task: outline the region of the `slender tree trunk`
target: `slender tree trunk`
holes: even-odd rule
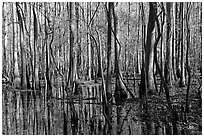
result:
[[[161,36],[161,41],[160,45],[161,43],[160,53],[161,57],[160,55],[160,65],[162,73],[162,75],[164,71],[163,70],[163,36]],[[163,14],[161,16],[161,33],[163,34],[164,23],[165,21],[164,22],[165,18],[165,13],[163,10]],[[162,82],[161,80],[160,87],[160,93],[164,92],[163,91],[163,87]],[[164,7],[163,2],[162,4],[163,9]]]
[[[92,77],[91,72],[92,67],[91,64],[91,43],[90,36],[89,36],[87,32],[87,49],[88,64],[88,79],[91,80],[91,75]],[[88,30],[89,25],[88,27],[89,23],[89,22],[90,20],[89,21],[90,13],[89,12],[90,8],[90,4],[92,3],[87,2],[87,31],[88,33],[89,28]]]
[[[179,86],[182,87],[186,85],[185,82],[185,72],[184,57],[184,51],[185,53],[184,47],[185,47],[183,38],[184,36],[183,31],[184,33],[184,23],[183,18],[184,20],[183,9],[183,4],[181,1],[180,5],[181,3],[180,11],[181,9],[180,13],[181,11],[181,31],[180,29],[181,33],[181,40],[180,38],[181,42],[181,76]]]
[[[171,13],[170,15],[171,7],[171,3],[167,2],[166,5],[166,12],[167,16],[166,21],[167,25],[165,26],[167,27],[166,31],[167,29],[166,34],[166,54],[165,65],[164,74],[166,82],[169,85],[171,85],[171,68],[172,70],[171,64],[172,66],[171,61],[172,60],[171,53],[171,44],[170,46],[171,38],[170,34],[171,30]]]
[[[136,64],[137,69],[136,70],[138,71],[135,71],[139,74],[141,74],[141,68],[140,63],[141,65],[140,52],[140,42],[139,44],[140,40],[140,36],[139,38],[140,34],[140,19],[141,15],[140,17],[141,8],[139,8],[138,12],[139,18],[137,23],[138,37],[136,50],[136,54],[137,58],[136,56],[137,62],[136,60],[137,66]]]
[[[21,13],[22,11],[22,9],[20,13],[20,8],[21,8],[19,4],[17,2],[16,4],[18,20],[20,24],[20,41],[21,57],[21,87],[22,89],[26,89],[27,88],[26,73],[26,69],[25,54],[24,48],[25,42],[24,44],[25,40],[25,36],[24,33],[25,25],[23,19],[25,18],[23,18]]]
[[[178,61],[177,50],[178,52],[177,48],[178,50],[178,24],[179,26],[178,19],[178,5],[176,1],[175,3],[174,6],[175,4],[174,11],[175,11],[174,16],[175,21],[174,22],[174,29],[175,27],[174,31],[175,29],[174,38],[175,38],[174,43],[174,48],[175,46],[174,50],[175,48],[174,55],[175,55],[174,58],[175,64],[174,68],[175,74],[175,80],[179,79],[178,78],[177,75]]]
[[[189,56],[188,58],[190,47],[190,35],[191,37],[190,32],[189,24],[190,14],[190,9],[191,5],[192,4],[188,3],[187,4],[186,8],[187,6],[186,21],[186,36],[187,34],[186,39],[187,48],[186,53],[186,66],[188,74],[188,83],[187,87],[186,100],[186,107],[185,111],[186,109],[185,118],[188,112],[189,114],[189,98],[188,100],[189,96],[190,87],[191,77],[191,69],[189,63],[190,65],[189,60]]]
[[[18,30],[18,26],[16,26],[16,30],[15,27],[14,23],[15,19],[14,18],[16,14],[13,12],[13,21],[14,19],[13,24],[13,55],[14,69],[14,79],[13,84],[14,82],[14,88],[20,88],[20,82],[21,84],[20,80],[21,81],[19,72],[18,63],[18,45],[15,45],[16,40],[15,38],[15,29],[16,31],[17,32],[16,36],[18,39],[18,33],[19,35]],[[13,10],[15,6],[13,4]]]
[[[146,77],[145,62],[145,51],[144,53],[145,45],[145,40],[146,42],[145,34],[146,36],[145,29],[146,31],[145,19],[144,8],[143,3],[141,3],[141,7],[142,11],[141,10],[142,24],[142,66],[141,75],[141,79],[139,87],[139,96],[141,100],[142,98],[146,97],[146,88],[147,90],[146,84],[147,86],[146,81]]]
[[[107,34],[108,32],[107,39],[107,66],[106,83],[106,91],[107,101],[108,101],[110,100],[112,95],[111,84],[111,25],[112,20],[111,16],[112,14],[111,10],[114,5],[114,3],[110,2],[108,4],[107,18],[108,22],[108,30]],[[111,134],[112,127],[111,120],[112,122],[111,117],[111,112],[112,110],[110,105],[108,105],[108,102],[105,103],[106,104],[104,108],[105,113],[106,117],[107,123],[105,127],[105,133],[107,134]]]
[[[70,54],[69,58],[70,62],[69,69],[69,77],[70,83],[68,84],[72,86],[71,90],[73,88],[74,76],[74,68],[73,70],[74,66],[74,34],[73,29],[74,25],[72,19],[73,21],[72,16],[73,16],[72,14],[73,6],[71,1],[69,4],[69,24],[70,36],[70,40],[69,38],[70,42]]]
[[[107,14],[108,18],[108,29],[107,44],[107,67],[106,82],[106,90],[107,94],[111,94],[110,95],[112,94],[111,87],[111,36],[112,38],[111,33],[111,26],[112,22],[111,24],[112,20],[111,15],[112,14],[111,9],[113,5],[113,3],[109,2],[111,3],[108,3],[109,8],[108,11],[108,16]]]
[[[172,22],[173,27],[172,32],[172,56],[171,54],[172,58],[172,81],[174,82],[176,79],[176,72],[175,69],[176,71],[175,66],[175,54],[176,56],[175,51],[175,44],[176,46],[175,41],[176,41],[175,38],[176,29],[175,31],[176,28],[175,23],[176,22],[175,17],[175,3],[173,3],[173,8],[172,6],[173,13],[172,11],[173,20],[173,24]]]
[[[6,21],[5,10],[6,12],[5,7],[5,2],[3,2],[2,9],[2,19],[3,17],[2,24],[2,41],[3,51],[1,52],[3,52],[2,56],[3,54],[2,59],[3,64],[2,66],[3,68],[2,73],[3,71],[2,76],[5,76],[3,75],[5,74],[5,70],[6,71],[4,62],[6,61],[6,47],[5,49],[6,43],[5,44],[6,34]],[[2,122],[4,119],[5,123],[3,121],[2,124],[2,129],[4,129],[2,133],[5,132],[3,133],[7,135],[10,134],[9,131],[9,124],[10,126],[8,119],[8,107],[9,109],[8,105],[9,106],[7,93],[4,93],[2,97],[3,97],[2,104],[4,104],[4,106],[2,110],[3,110],[2,113],[3,114],[2,117]],[[13,14],[13,6],[12,8],[12,16]],[[2,77],[2,82],[3,80],[3,78],[4,77]],[[12,25],[14,25],[13,23]],[[13,34],[14,36],[14,33]]]
[[[120,71],[119,64],[119,55],[120,57],[118,50],[117,39],[116,41],[117,37],[117,33],[118,21],[117,14],[115,13],[114,6],[112,6],[112,10],[111,8],[113,14],[114,24],[114,30],[115,38],[114,42],[115,48],[115,70],[116,78],[115,93],[114,95],[116,100],[116,104],[119,100],[120,103],[120,99],[126,99],[127,97],[127,93],[125,92],[127,92],[124,84],[122,78]]]
[[[77,2],[75,3],[76,7],[75,5],[76,17],[76,36],[77,48],[76,55],[77,59],[76,70],[77,75],[78,74],[77,71],[78,73],[81,65],[81,50],[82,52],[81,48],[80,35],[79,31],[80,27],[79,25],[80,23],[79,8],[79,3]]]
[[[178,17],[177,15],[178,25],[177,33],[178,31],[177,36],[177,43],[176,48],[177,46],[176,50],[177,54],[176,65],[177,68],[176,73],[178,78],[181,79],[181,60],[180,62],[181,58],[181,52],[180,54],[181,50],[181,42],[182,38],[181,33],[181,25],[182,27],[181,22],[182,19],[181,14],[181,2],[179,5],[178,3],[176,7],[179,8]]]
[[[71,93],[71,101],[70,105],[71,117],[71,122],[72,134],[76,135],[77,134],[78,122],[78,116],[76,111],[74,105],[72,98],[73,92],[74,94],[74,90],[76,87],[76,59],[75,55],[76,55],[74,51],[74,40],[75,36],[74,31],[75,25],[73,21],[73,12],[74,8],[73,7],[73,3],[71,2],[69,2],[69,22],[70,38],[70,65],[69,70],[70,78],[69,76],[70,80],[70,85],[69,85]],[[68,4],[67,7],[68,9]]]
[[[45,27],[44,26],[45,38],[45,45],[46,51],[45,56],[46,54],[45,63],[45,68],[46,72],[45,70],[46,86],[45,102],[45,103],[49,101],[51,96],[51,89],[50,74],[49,76],[50,71],[49,67],[50,63],[50,61],[49,46],[47,42],[48,38],[48,34],[49,36],[48,31],[47,21],[48,20],[44,19],[44,23]],[[46,115],[47,121],[46,121],[47,123],[46,129],[48,136],[51,133],[50,128],[50,108],[48,107],[46,108],[45,109],[46,114],[47,112],[47,117]],[[47,3],[43,3],[45,4],[44,6],[45,10],[44,11],[44,15],[47,15]]]
[[[45,52],[46,56],[45,62],[46,60],[45,66],[46,72],[45,70],[46,75],[47,89],[48,92],[52,92],[50,91],[51,87],[50,74],[50,66],[49,68],[50,64],[50,59],[49,46],[47,42],[48,38],[48,34],[49,36],[48,31],[47,21],[45,18],[45,39],[46,53]],[[45,4],[45,15],[47,15],[47,4]],[[49,94],[51,93],[46,93]]]
[[[38,69],[39,67],[37,62],[38,60],[38,52],[37,48],[38,49],[37,47],[38,33],[37,17],[35,11],[34,6],[33,9],[33,14],[34,18],[33,16],[34,20],[33,22],[34,26],[34,73],[33,77],[34,75],[33,87],[38,89],[39,88],[39,84]]]
[[[5,11],[7,11],[3,8],[5,8],[5,2],[3,2],[2,9],[2,48],[3,46],[2,54],[3,52],[2,57],[2,64],[3,62],[2,68],[3,70],[2,71],[3,73],[1,74],[5,75],[6,73],[5,74],[6,70],[6,27],[7,29],[6,24],[6,18]]]

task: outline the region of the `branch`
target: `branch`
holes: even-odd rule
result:
[[[89,27],[90,25],[91,24],[94,17],[100,5],[100,2],[99,2],[97,7],[96,8],[96,9],[88,25]]]
[[[16,6],[20,9],[19,13],[20,15],[20,10],[23,18],[24,19],[21,18],[22,21],[23,19],[22,23],[24,22],[25,30],[27,35],[30,36],[28,31],[27,28],[25,20],[24,21],[25,18],[24,14],[22,9],[18,3],[19,2],[16,2]],[[22,25],[23,25],[24,24],[22,24]]]

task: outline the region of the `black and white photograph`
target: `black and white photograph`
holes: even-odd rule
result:
[[[1,135],[8,135],[202,135],[202,18],[202,1],[192,1],[171,2],[163,1],[144,2],[134,1],[40,1],[36,2],[30,1],[1,1],[1,8],[1,63],[1,77],[2,81],[1,88]]]

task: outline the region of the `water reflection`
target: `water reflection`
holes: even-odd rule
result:
[[[71,95],[63,96],[63,87],[57,86],[52,89],[53,96],[47,100],[46,96],[46,92],[45,87],[39,90],[34,92],[29,90],[25,92],[21,90],[21,92],[13,90],[7,92],[3,92],[3,127],[3,134],[18,134],[31,135],[35,134],[42,135],[49,134],[54,135],[67,134],[90,135],[103,135],[105,132],[105,119],[103,114],[102,101],[102,97],[101,88],[100,84],[86,85],[81,84],[76,91],[79,93]],[[141,120],[140,116],[141,112],[141,108],[138,101],[133,101],[127,102],[127,100],[123,100],[117,105],[113,99],[112,110],[112,134],[124,134],[128,135],[139,134],[146,134],[146,130],[145,127],[147,127],[145,122]],[[162,125],[156,125],[150,122],[150,126],[152,124],[153,129],[159,131],[152,131],[152,133],[161,132]]]

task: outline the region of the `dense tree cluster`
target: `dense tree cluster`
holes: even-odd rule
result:
[[[191,80],[196,74],[202,72],[202,6],[201,2],[169,2],[165,3],[161,2],[140,3],[132,2],[73,2],[68,3],[62,2],[4,2],[2,6],[2,75],[4,82],[15,88],[24,90],[31,89],[34,91],[40,89],[43,80],[46,86],[46,96],[48,101],[53,95],[53,88],[56,82],[60,81],[64,89],[63,97],[75,94],[80,81],[101,81],[104,112],[105,117],[107,121],[106,130],[106,134],[111,134],[111,102],[114,97],[117,104],[127,98],[139,98],[147,102],[147,98],[152,95],[159,93],[164,94],[170,114],[173,127],[173,133],[177,135],[176,123],[177,123],[170,97],[174,86],[187,87],[186,94],[186,106],[185,104],[186,115],[189,111],[189,95]],[[133,91],[124,83],[124,77],[129,75],[134,77],[141,76],[139,85],[138,94]],[[70,104],[71,116],[74,119],[78,119],[74,104]],[[115,88],[113,92],[111,82],[115,78]],[[160,77],[161,81],[159,86],[156,77]],[[73,127],[73,134],[77,133]],[[148,103],[146,103],[145,108],[148,108]],[[72,124],[76,126],[76,122]]]

